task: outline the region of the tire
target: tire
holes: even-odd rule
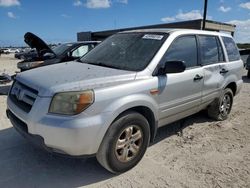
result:
[[[247,77],[250,78],[250,70],[248,70]]]
[[[229,114],[230,114],[233,102],[233,93],[231,89],[227,88],[222,92],[222,93],[219,99],[217,99],[209,106],[207,110],[208,114],[209,117],[218,121],[222,121],[227,119]]]
[[[133,111],[125,113],[112,123],[105,136],[100,146],[96,157],[99,163],[106,169],[112,173],[117,174],[122,173],[131,169],[141,160],[149,144],[150,138],[150,129],[149,124],[145,117],[138,113]]]

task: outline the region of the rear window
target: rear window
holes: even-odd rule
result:
[[[235,43],[232,38],[228,37],[222,37],[222,39],[225,45],[226,50],[228,55],[229,61],[233,61],[240,60],[240,56],[239,51]]]
[[[224,57],[222,52],[222,48],[220,43],[217,37],[215,36],[199,36],[200,49],[201,59],[203,65],[207,65],[216,63],[223,62],[224,61]]]

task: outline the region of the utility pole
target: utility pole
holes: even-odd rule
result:
[[[206,19],[207,13],[207,6],[208,0],[204,0],[204,6],[203,19],[203,23],[202,30],[205,30]]]

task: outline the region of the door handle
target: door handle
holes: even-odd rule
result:
[[[229,71],[223,68],[222,70],[221,68],[220,74],[224,74],[228,72]]]
[[[203,76],[202,76],[198,74],[194,77],[194,81],[200,80],[203,79]]]

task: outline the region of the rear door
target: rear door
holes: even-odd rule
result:
[[[218,36],[200,35],[198,36],[199,42],[200,56],[200,60],[203,67],[204,73],[204,84],[202,94],[202,103],[201,107],[203,107],[208,104],[212,102],[215,98],[220,96],[221,89],[223,88],[226,82],[227,78],[230,74],[230,68],[228,67],[228,63],[226,62],[226,58],[223,52],[223,49],[221,41],[219,37]]]

